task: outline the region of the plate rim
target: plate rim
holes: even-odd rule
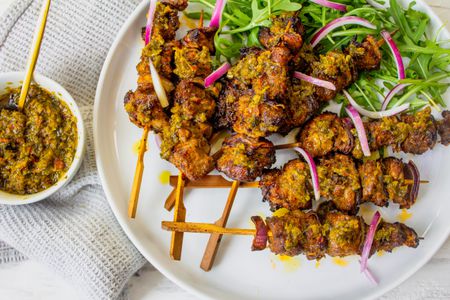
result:
[[[100,152],[99,130],[98,119],[100,112],[101,97],[103,93],[103,89],[108,69],[111,67],[112,59],[123,37],[130,26],[138,17],[141,12],[147,5],[148,1],[143,0],[136,7],[123,24],[114,41],[111,45],[103,65],[96,89],[96,93],[94,102],[93,121],[93,131],[95,158],[97,169],[101,184],[106,196],[108,203],[112,210],[115,218],[130,241],[143,256],[160,272],[167,278],[180,287],[193,295],[206,299],[216,299],[211,295],[186,283],[164,267],[145,248],[134,233],[129,224],[130,220],[122,218],[120,211],[113,198],[108,186],[103,166],[104,162],[98,153]],[[439,251],[450,236],[450,226],[445,234],[441,235],[441,240],[437,240],[435,247],[430,251],[409,270],[397,279],[392,281],[383,288],[376,289],[369,293],[364,299],[375,299],[380,297],[406,281],[426,264]],[[426,9],[430,19],[438,22],[441,27],[444,24],[428,3],[422,0],[397,0],[401,2],[405,1],[410,2],[415,1]],[[439,35],[449,38],[450,34],[445,26]]]

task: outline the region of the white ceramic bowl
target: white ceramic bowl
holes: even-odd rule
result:
[[[33,203],[44,199],[50,196],[70,182],[77,172],[82,162],[85,145],[85,130],[83,120],[77,104],[69,93],[59,84],[53,80],[39,74],[34,73],[34,82],[50,92],[55,93],[62,101],[66,103],[77,120],[78,139],[76,152],[71,166],[68,171],[56,184],[45,190],[35,194],[27,195],[16,195],[0,191],[0,204],[15,205],[21,205]],[[9,72],[7,73],[0,73],[0,95],[6,93],[6,88],[11,88],[20,87],[25,76],[25,72]]]

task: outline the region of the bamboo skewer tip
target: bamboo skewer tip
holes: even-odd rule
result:
[[[30,52],[25,75],[22,86],[18,104],[18,109],[22,110],[25,105],[26,100],[33,75],[39,54],[44,34],[51,2],[51,0],[46,0],[43,4],[38,22],[34,36],[33,41]]]
[[[149,131],[149,127],[145,127],[140,142],[139,146],[139,150],[136,168],[129,200],[128,213],[128,217],[132,219],[136,217],[137,208],[138,204],[141,185],[142,181],[144,166],[144,156],[147,149],[147,144]]]
[[[222,238],[222,234],[212,234],[209,240],[202,259],[200,266],[203,270],[207,272],[211,270],[215,260],[220,243]],[[227,202],[224,209],[221,218],[214,224],[221,227],[225,227],[227,223],[240,183],[239,181],[233,181],[228,197]]]

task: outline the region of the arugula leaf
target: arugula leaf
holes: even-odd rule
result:
[[[257,27],[261,27],[262,26],[267,27],[271,25],[270,16],[278,14],[284,11],[295,11],[300,10],[302,6],[300,4],[292,2],[289,0],[266,0],[261,3],[257,0],[252,0],[251,5],[251,19],[247,25],[227,31],[222,32],[225,34],[232,34],[249,31]]]

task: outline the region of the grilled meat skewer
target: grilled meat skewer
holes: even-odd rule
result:
[[[245,229],[224,228],[212,224],[176,222],[162,222],[162,228],[169,231],[180,232],[209,233],[243,235],[254,235],[252,251],[258,251],[266,249],[268,241],[268,248],[275,254],[290,256],[305,255],[310,260],[319,260],[327,255],[333,257],[340,257],[352,255],[361,255],[368,228],[363,219],[358,216],[351,216],[335,210],[328,206],[323,208],[319,207],[318,211],[303,212],[298,210],[287,212],[283,215],[279,214],[266,218],[265,222],[260,216],[251,217],[257,230]],[[402,223],[389,223],[382,220],[377,227],[370,253],[371,256],[378,251],[392,252],[395,248],[403,246],[414,248],[419,246],[419,239],[415,231]]]
[[[322,213],[320,206],[317,215],[314,211],[304,212],[297,210],[291,211],[282,216],[274,216],[266,219],[266,225],[268,230],[272,233],[268,238],[270,250],[276,254],[292,256],[303,254],[310,260],[323,258],[326,254],[332,257],[342,257],[352,255],[361,255],[363,246],[368,229],[368,226],[360,216],[351,216],[341,212],[332,209]],[[377,228],[371,250],[371,255],[380,250],[390,252],[397,247],[404,246],[415,248],[419,245],[419,240],[415,231],[403,224],[399,223],[388,223],[382,220]]]
[[[212,134],[212,126],[209,121],[215,111],[214,89],[205,89],[203,85],[204,79],[212,70],[211,55],[215,50],[212,41],[216,29],[208,28],[198,28],[189,31],[180,43],[180,47],[175,48],[174,61],[175,65],[174,72],[180,80],[177,85],[174,92],[174,105],[171,111],[170,125],[164,128],[162,138],[161,157],[173,163],[188,179],[193,180],[203,177],[214,168],[214,159],[209,155],[210,147],[208,141]]]
[[[360,203],[370,202],[378,206],[387,206],[389,200],[400,205],[401,208],[409,208],[415,203],[417,195],[413,192],[412,185],[405,181],[412,178],[411,166],[396,158],[390,157],[378,160],[369,160],[364,162],[356,161],[350,156],[337,153],[320,159],[317,165],[317,170],[319,178],[320,192],[322,197],[334,203],[339,210],[354,214],[356,213]],[[269,202],[272,211],[283,207],[291,210],[300,209],[308,209],[312,207],[313,191],[310,172],[307,163],[299,159],[294,159],[285,164],[282,169],[274,169],[265,171],[260,181],[260,186],[264,200]]]
[[[391,146],[395,152],[402,151],[406,153],[416,154],[422,154],[434,147],[437,142],[438,131],[441,136],[441,142],[445,144],[450,125],[447,119],[449,115],[448,111],[443,113],[444,120],[437,123],[431,113],[431,109],[428,107],[423,110],[412,114],[406,114],[384,118],[377,120],[370,120],[364,123],[365,128],[368,135],[369,146],[372,151],[376,151],[384,147]],[[300,145],[314,157],[321,157],[333,152],[338,152],[346,154],[352,154],[355,158],[362,159],[363,155],[359,141],[357,137],[356,130],[343,119],[332,113],[324,113],[310,120],[302,129],[297,138]]]
[[[126,95],[124,101],[125,109],[129,116],[131,122],[141,128],[147,128],[159,134],[163,129],[169,125],[169,118],[160,103],[155,93],[151,77],[149,63],[149,59],[151,59],[160,76],[166,91],[170,93],[175,88],[171,82],[173,78],[173,71],[171,66],[173,61],[173,52],[172,48],[179,43],[175,39],[176,32],[180,26],[180,22],[178,18],[178,11],[186,5],[181,5],[182,2],[187,4],[187,0],[167,0],[162,2],[158,2],[156,7],[152,30],[152,35],[148,45],[145,46],[142,50],[140,62],[137,66],[138,78],[137,82],[139,87],[134,91],[129,91]]]

